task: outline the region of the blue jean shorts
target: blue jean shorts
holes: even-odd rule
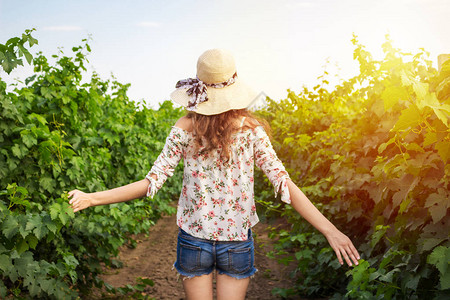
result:
[[[192,236],[183,230],[179,229],[177,248],[177,259],[174,265],[179,274],[188,278],[196,276],[206,275],[212,273],[215,269],[220,274],[224,274],[238,279],[242,279],[252,276],[257,270],[254,266],[254,243],[250,228],[248,241],[216,241],[203,239]]]

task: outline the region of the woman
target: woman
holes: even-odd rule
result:
[[[323,216],[292,181],[274,151],[264,128],[265,123],[256,119],[246,108],[256,99],[255,93],[238,78],[233,57],[228,51],[213,48],[200,55],[197,64],[197,78],[181,80],[176,84],[176,89],[171,95],[172,100],[186,107],[189,113],[177,121],[167,138],[164,148],[145,179],[115,189],[88,194],[77,190],[69,191],[70,203],[75,212],[91,206],[102,205],[126,201],[146,196],[153,197],[174,170],[182,157],[184,161],[183,186],[178,205],[177,218],[179,230],[175,268],[183,278],[183,285],[188,299],[213,299],[213,270],[217,271],[216,283],[217,299],[244,299],[250,278],[257,270],[253,265],[254,252],[251,228],[258,222],[253,195],[253,168],[255,163],[264,172],[275,187],[275,194],[281,192],[281,200],[289,204],[326,237],[342,265],[344,259],[348,265],[358,264],[359,255],[351,241]]]

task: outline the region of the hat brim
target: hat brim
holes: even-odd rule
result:
[[[216,88],[208,87],[207,90],[208,101],[198,104],[197,110],[194,112],[204,115],[215,115],[234,109],[244,109],[251,105],[257,98],[257,93],[250,87],[237,77],[237,80],[232,84],[223,88]],[[186,92],[188,88],[179,88],[172,92],[170,96],[173,101],[187,108],[188,101],[190,100],[190,96]]]

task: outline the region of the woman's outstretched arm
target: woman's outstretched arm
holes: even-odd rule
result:
[[[343,264],[343,258],[349,266],[352,266],[352,261],[356,266],[358,263],[358,259],[360,259],[360,255],[349,238],[335,227],[311,202],[297,186],[288,178],[287,183],[289,190],[291,200],[291,204],[294,209],[312,225],[322,233],[327,239],[331,247],[332,247],[336,254],[340,263]]]
[[[179,134],[172,134],[172,131],[166,139],[166,142],[162,151],[155,162],[152,169],[145,179],[120,187],[100,192],[91,193],[87,193],[77,190],[73,190],[69,192],[69,203],[75,212],[93,206],[103,205],[127,201],[155,194],[157,190],[161,187],[168,177],[172,175],[174,170],[181,158],[182,148],[184,144],[180,139]],[[191,123],[186,117],[182,117],[176,122],[175,126],[184,130],[188,130]],[[158,181],[159,186],[154,186],[154,190],[150,194],[150,180]],[[154,168],[158,173],[151,172]]]
[[[68,193],[70,199],[69,203],[74,211],[75,212],[79,211],[86,208],[93,206],[103,205],[127,201],[139,198],[146,196],[147,191],[149,184],[149,179],[144,179],[124,186],[104,191],[91,193],[87,193],[77,190],[73,190]]]

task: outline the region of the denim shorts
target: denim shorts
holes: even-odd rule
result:
[[[205,275],[212,273],[215,269],[220,274],[228,275],[235,278],[242,279],[252,276],[257,270],[254,266],[254,243],[250,228],[248,241],[216,241],[203,239],[192,236],[183,230],[179,229],[177,248],[177,259],[174,266],[180,275],[190,277]]]

